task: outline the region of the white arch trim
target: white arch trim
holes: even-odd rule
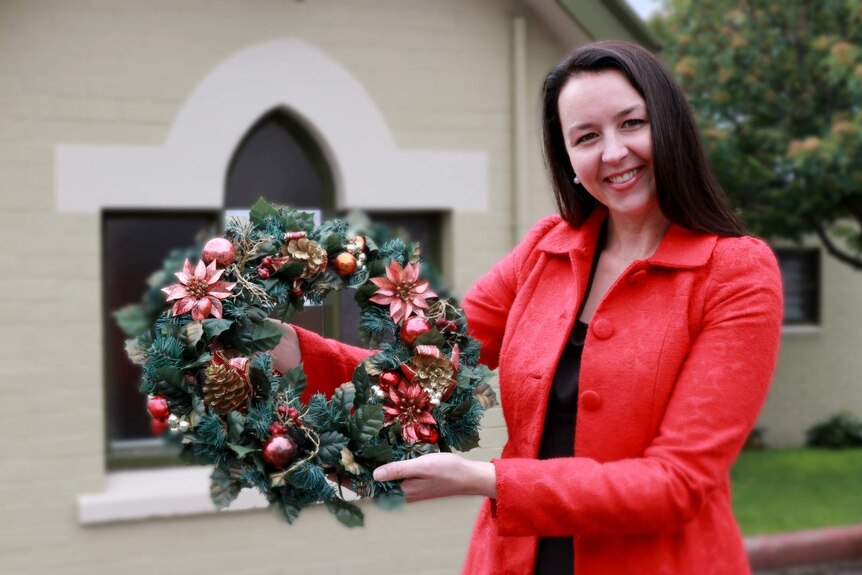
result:
[[[292,38],[259,44],[240,51],[217,66],[200,83],[180,109],[162,147],[105,146],[65,143],[56,145],[56,208],[62,212],[93,212],[105,207],[176,207],[221,208],[223,201],[225,178],[230,159],[246,131],[265,113],[281,106],[295,114],[317,138],[328,157],[335,181],[337,206],[343,209],[418,210],[488,211],[488,153],[483,151],[398,149],[379,109],[359,82],[344,67],[309,44]]]

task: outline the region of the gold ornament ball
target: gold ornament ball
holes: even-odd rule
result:
[[[355,272],[357,265],[357,260],[353,255],[347,252],[343,252],[337,255],[334,262],[335,272],[342,276],[348,276]]]
[[[232,242],[222,237],[210,239],[203,248],[202,257],[204,262],[208,264],[215,260],[217,266],[221,267],[225,267],[233,263],[236,257],[236,251]]]

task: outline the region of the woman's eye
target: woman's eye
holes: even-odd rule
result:
[[[630,128],[637,127],[641,125],[645,124],[645,120],[639,119],[628,119],[623,123],[623,127],[626,128]]]
[[[576,139],[575,144],[579,144],[593,139],[598,136],[597,135],[593,133],[589,133],[582,136]]]

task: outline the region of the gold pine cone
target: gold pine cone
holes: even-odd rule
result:
[[[282,248],[281,252],[283,256],[288,256],[294,261],[305,263],[305,269],[299,279],[308,279],[326,268],[327,262],[327,253],[319,244],[307,238],[299,238],[297,239],[292,239]]]
[[[252,391],[248,383],[240,373],[223,365],[212,363],[205,369],[206,381],[203,387],[205,405],[212,408],[217,414],[224,415],[232,411],[245,411],[246,403]]]
[[[431,356],[415,355],[412,360],[412,367],[416,374],[414,379],[414,383],[418,383],[421,387],[441,393],[447,389],[453,376],[454,370],[451,362],[447,357],[443,356],[436,358]]]

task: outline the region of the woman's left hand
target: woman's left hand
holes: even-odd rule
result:
[[[433,453],[409,460],[392,462],[375,469],[373,474],[376,481],[388,481],[403,480],[401,487],[408,502],[458,495],[479,495],[496,498],[496,473],[493,463],[472,461],[452,453]]]

